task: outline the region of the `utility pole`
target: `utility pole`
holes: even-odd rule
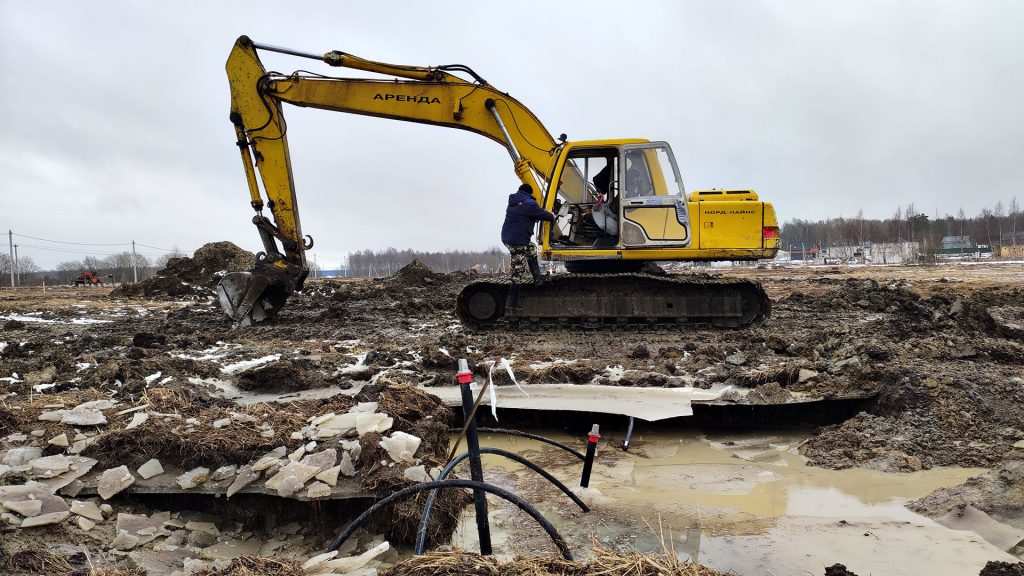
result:
[[[13,234],[11,230],[9,230],[9,238],[10,268],[11,284],[12,290],[15,285],[14,255],[13,240]]]
[[[313,254],[314,260],[314,279],[317,278],[318,274],[318,270],[317,257],[316,253]]]
[[[16,243],[14,246],[14,259],[13,266],[16,271],[16,275],[17,283],[20,287],[21,283],[20,274],[20,267],[18,255],[18,246]]]
[[[134,283],[138,283],[137,270],[137,258],[136,251],[135,242],[133,239],[132,244],[132,262]]]

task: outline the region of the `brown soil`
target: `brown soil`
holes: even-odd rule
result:
[[[835,564],[831,566],[826,568],[825,572],[825,576],[857,576],[856,574],[848,570],[845,565],[841,564]]]
[[[908,508],[924,515],[934,518],[940,518],[956,507],[970,506],[982,511],[995,520],[1024,531],[1024,447],[1012,449],[997,467],[984,474],[970,478],[963,484],[954,487],[940,489],[925,497],[908,503]],[[1024,553],[1024,540],[1018,545]]]
[[[244,390],[256,390],[266,392],[280,392],[302,390],[325,387],[324,378],[311,369],[313,363],[307,360],[283,360],[264,367],[246,371],[240,374],[238,378],[238,387]]]
[[[18,373],[21,381],[3,385],[10,391],[28,396],[34,384],[56,383],[49,393],[78,388],[112,390],[115,398],[137,401],[156,384],[176,390],[192,390],[195,379],[223,378],[247,389],[288,391],[318,387],[347,386],[373,378],[382,383],[448,385],[458,357],[466,357],[482,376],[493,362],[508,357],[520,381],[590,383],[624,386],[730,386],[754,391],[736,403],[770,403],[807,398],[872,397],[855,418],[820,430],[803,448],[813,464],[830,467],[885,466],[994,465],[1017,439],[1024,437],[1024,339],[1012,328],[1024,313],[1024,290],[1019,281],[1024,265],[841,269],[729,270],[722,275],[760,281],[774,300],[772,318],[762,327],[739,331],[690,330],[674,332],[471,333],[452,326],[454,300],[463,284],[479,276],[474,272],[438,274],[414,262],[390,278],[309,281],[273,322],[233,332],[215,304],[200,301],[187,305],[150,300],[105,300],[102,291],[18,291],[0,296],[0,314],[33,314],[52,323],[18,321],[19,327],[0,331],[0,341],[17,342],[0,353],[4,375]],[[167,267],[192,284],[213,286],[218,271],[231,268],[224,256],[211,265],[201,249],[192,260]],[[280,361],[228,374],[221,372],[226,365],[272,354],[281,355]],[[218,248],[216,254],[237,256],[237,266],[247,267],[238,251]],[[511,383],[504,371],[494,372],[497,385]],[[72,324],[82,316],[111,323]],[[620,377],[609,378],[609,367],[621,367]],[[354,366],[358,354],[366,355],[362,365]]]
[[[1024,563],[1012,563],[997,561],[989,561],[979,574],[979,576],[1024,576]]]
[[[153,417],[134,430],[123,430],[130,416],[112,420],[86,454],[101,460],[99,466],[138,465],[152,457],[183,466],[243,463],[277,446],[298,447],[289,435],[311,416],[346,409],[355,401],[375,401],[395,419],[395,428],[423,437],[419,455],[429,467],[446,458],[449,410],[411,385],[450,385],[457,358],[464,357],[483,374],[493,362],[508,358],[520,382],[599,383],[622,386],[732,386],[751,394],[735,400],[741,404],[786,402],[792,399],[868,397],[855,417],[822,429],[802,448],[813,464],[835,468],[861,466],[892,471],[947,465],[995,466],[1024,434],[1024,336],[1017,327],[1024,316],[1023,265],[845,269],[729,270],[723,276],[761,281],[773,300],[773,317],[763,326],[742,331],[614,332],[472,333],[459,328],[452,314],[456,294],[476,273],[438,274],[415,262],[390,278],[310,281],[272,322],[233,331],[209,296],[221,270],[248,269],[252,258],[219,244],[211,261],[202,249],[194,258],[169,264],[163,282],[194,290],[192,301],[154,283],[124,288],[114,299],[103,289],[16,290],[0,293],[0,435],[44,429],[46,438],[76,432],[71,426],[36,420],[46,404],[74,404],[111,397],[127,407],[149,403],[154,411],[198,418],[203,424],[190,431],[180,422]],[[360,396],[243,407],[226,400],[213,383],[218,380],[257,392],[364,386]],[[382,458],[376,442],[365,441],[360,479],[379,496],[408,485],[399,466],[364,466]],[[430,531],[432,542],[443,542],[468,498],[464,491],[442,492]],[[419,518],[420,499],[375,520],[397,541],[408,541]],[[1011,488],[996,471],[985,480],[969,481],[958,495],[1008,493]],[[215,430],[209,424],[233,411],[258,417],[258,423]],[[1010,503],[980,497],[973,505],[995,516]],[[266,421],[276,432],[264,439],[256,427]],[[278,358],[247,369],[235,368],[258,358]],[[494,372],[498,384],[510,383],[503,371]]]

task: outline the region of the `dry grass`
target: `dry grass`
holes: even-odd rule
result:
[[[523,371],[523,377],[533,383],[563,383],[584,384],[590,382],[601,372],[590,365],[578,363],[557,363],[537,369],[527,369]]]
[[[140,401],[149,405],[150,419],[132,430],[108,428],[84,453],[99,460],[99,466],[113,467],[125,464],[135,467],[152,458],[186,467],[243,464],[279,446],[290,446],[299,444],[289,436],[306,424],[307,418],[330,412],[344,412],[355,403],[348,396],[337,396],[329,399],[300,401],[284,404],[260,404],[241,406],[230,403],[216,403],[194,399],[168,389],[155,389],[148,392]],[[216,420],[231,417],[232,412],[254,417],[256,422],[234,422],[225,428],[215,429],[211,424]],[[262,437],[260,425],[265,423],[273,429],[274,435]],[[190,433],[185,422],[189,417],[200,421]],[[171,414],[175,417],[159,416],[152,413]]]
[[[729,576],[688,560],[681,560],[676,553],[671,530],[662,524],[660,517],[657,529],[645,521],[660,543],[662,552],[642,553],[635,550],[620,552],[603,547],[593,541],[589,562],[568,561],[557,557],[521,557],[509,562],[500,562],[492,557],[458,550],[446,552],[435,552],[410,558],[381,573],[381,576],[459,576],[463,575],[484,576]]]
[[[299,562],[292,560],[277,558],[254,556],[242,556],[232,559],[228,566],[220,570],[205,570],[194,572],[192,576],[304,576],[304,572]]]
[[[45,574],[49,576],[69,576],[74,573],[74,569],[64,557],[45,550],[26,549],[12,554],[0,563],[0,573],[11,576],[23,576]]]
[[[643,554],[635,551],[622,553],[599,547],[593,547],[589,562],[573,562],[558,558],[518,558],[509,562],[500,562],[492,557],[463,551],[435,552],[402,561],[390,569],[382,572],[380,576],[460,576],[464,575],[485,576],[724,576],[724,574],[692,562],[680,560],[675,553]]]
[[[738,374],[733,376],[737,381],[740,386],[749,387],[755,387],[762,384],[773,382],[777,382],[783,386],[798,382],[800,369],[806,367],[799,363],[792,363],[783,366],[767,368],[762,370],[750,370],[744,373]]]

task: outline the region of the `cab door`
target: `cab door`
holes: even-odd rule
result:
[[[652,142],[621,146],[619,203],[620,215],[620,238],[624,248],[665,247],[687,248],[691,243],[690,222],[685,192],[680,174],[670,147],[666,142]]]

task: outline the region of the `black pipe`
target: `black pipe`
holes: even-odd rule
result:
[[[469,385],[472,381],[472,374],[465,360],[460,359],[457,377],[461,393],[466,432],[466,439],[469,456],[471,479],[476,482],[483,482],[483,472],[480,454],[480,448],[474,412],[474,401]],[[486,497],[483,491],[474,490],[474,502],[480,551],[482,555],[492,555],[492,546]]]
[[[594,458],[596,453],[596,448],[600,437],[598,424],[594,424],[588,436],[588,444],[581,477],[580,485],[583,489],[588,487]]]
[[[529,515],[539,523],[552,540],[564,558],[569,561],[573,560],[572,554],[563,538],[549,521],[527,502],[514,494],[496,486],[487,483],[461,479],[452,479],[448,480],[425,482],[400,490],[377,502],[353,521],[349,525],[331,544],[325,552],[331,552],[337,550],[372,514],[396,501],[404,500],[422,491],[443,488],[470,488],[494,494],[514,504]]]
[[[486,433],[500,433],[527,438],[546,443],[550,445],[555,446],[575,456],[581,460],[585,460],[584,454],[562,443],[536,434],[517,430],[496,428],[479,427],[476,431]],[[459,432],[461,429],[450,429],[449,432]]]
[[[557,487],[578,505],[583,512],[589,512],[589,507],[569,488],[541,467],[529,460],[519,455],[502,449],[482,447],[480,453],[500,455],[522,464],[541,475]],[[417,535],[417,539],[415,547],[415,554],[420,555],[424,552],[427,527],[437,493],[436,489],[430,495],[425,503]],[[445,480],[458,464],[469,457],[469,452],[464,452],[453,459],[440,473],[437,480]]]

